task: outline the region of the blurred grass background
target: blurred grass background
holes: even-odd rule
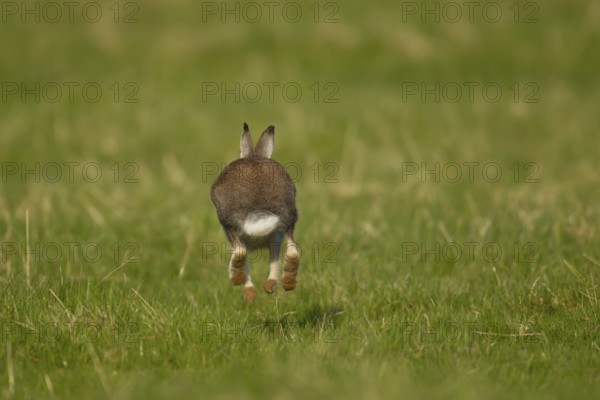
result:
[[[14,384],[3,378],[6,395],[50,395],[47,376],[59,398],[92,393],[114,397],[181,396],[195,390],[210,395],[297,397],[301,392],[330,397],[334,392],[359,397],[387,397],[397,393],[458,398],[507,395],[572,397],[573,390],[582,397],[599,390],[597,289],[599,168],[597,139],[599,93],[597,77],[600,5],[594,1],[496,2],[503,14],[497,23],[487,22],[478,7],[471,23],[466,14],[456,23],[406,14],[408,2],[296,2],[303,16],[296,24],[286,21],[277,5],[272,24],[266,14],[256,23],[206,13],[207,2],[120,2],[116,23],[113,2],[95,2],[103,13],[98,22],[88,23],[76,10],[72,24],[65,13],[57,24],[9,13],[5,2],[2,9],[0,67],[3,94],[0,110],[0,160],[4,164],[99,163],[104,177],[97,183],[62,178],[57,183],[3,174],[0,189],[0,233],[3,243],[25,244],[27,209],[31,243],[101,243],[101,261],[90,263],[81,257],[31,261],[32,286],[26,286],[24,253],[2,257],[2,323],[28,326],[67,319],[62,303],[76,319],[135,322],[137,341],[132,345],[106,340],[93,347],[71,342],[45,343],[3,339],[2,368],[16,376]],[[299,165],[297,239],[304,251],[299,291],[274,298],[261,295],[253,308],[246,307],[227,279],[225,255],[206,255],[207,245],[225,243],[209,195],[213,167],[237,158],[242,122],[248,122],[255,137],[270,123],[276,126],[275,160]],[[452,321],[510,326],[509,335],[528,325],[545,338],[532,344],[513,339],[458,344],[438,339],[431,343],[406,338],[406,323],[425,323]],[[239,324],[256,321],[281,323],[288,318],[301,325],[300,344],[280,341],[252,344],[202,339],[202,323]],[[403,255],[401,244],[462,242],[499,243],[506,254],[497,264],[463,258],[457,263]],[[488,183],[477,174],[474,182],[422,181],[419,176],[402,177],[407,163],[446,163],[497,162],[504,173],[498,183]],[[206,94],[206,84],[237,84],[278,82],[272,103],[265,89],[258,102]],[[464,93],[458,102],[406,95],[407,84],[429,86],[476,81],[474,102]],[[33,86],[77,81],[73,102],[64,95],[55,103],[6,93],[11,83]],[[513,164],[535,163],[537,184],[513,180]],[[538,262],[514,261],[507,248],[534,243]],[[86,101],[79,88],[92,81],[104,90],[98,102]],[[499,102],[487,102],[479,89],[490,81],[503,89]],[[287,83],[299,84],[303,96],[296,102],[286,101],[280,88]],[[315,333],[330,328],[336,344],[310,341]],[[132,243],[137,259],[114,272]],[[260,283],[268,268],[264,260],[254,265],[254,280]],[[532,103],[525,102],[526,83],[537,89]],[[248,3],[209,3],[231,9]],[[43,9],[45,2],[26,2],[28,7]],[[316,102],[311,89],[316,82],[321,94]],[[120,173],[116,183],[110,167],[116,163]],[[335,103],[323,101],[333,87]],[[122,182],[131,171],[137,183]],[[516,101],[511,87],[516,83],[520,91]],[[332,11],[337,22],[323,22]],[[524,24],[526,14],[538,20]],[[333,170],[335,182],[324,179]]]

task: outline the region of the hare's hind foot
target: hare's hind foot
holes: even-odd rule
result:
[[[268,279],[263,285],[263,289],[264,289],[266,293],[271,294],[275,292],[277,288],[278,284],[277,280],[275,279]]]
[[[255,287],[253,286],[245,286],[243,290],[243,295],[245,300],[249,303],[253,303],[257,295],[257,291]]]
[[[282,286],[286,291],[290,291],[296,289],[297,280],[297,276],[299,268],[300,262],[300,256],[296,244],[290,239],[288,242],[288,247],[286,252],[284,268],[283,269]]]
[[[247,278],[247,274],[244,270],[232,269],[230,272],[230,279],[234,287],[235,286],[239,286],[245,283]]]
[[[245,248],[241,246],[236,246],[233,253],[230,261],[229,270],[229,274],[231,282],[234,286],[238,286],[244,284],[247,280],[248,277],[247,272],[247,253]]]
[[[297,280],[296,276],[287,275],[286,277],[285,273],[282,279],[282,287],[283,287],[285,291],[291,291],[295,289],[297,284]]]

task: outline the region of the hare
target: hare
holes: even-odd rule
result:
[[[282,242],[286,238],[287,244],[282,280],[282,285],[285,291],[295,290],[300,260],[300,254],[292,236],[298,217],[295,202],[296,189],[292,180],[283,166],[270,158],[274,147],[274,126],[266,127],[254,149],[248,125],[244,123],[240,143],[240,158],[226,166],[211,187],[211,198],[215,206],[219,220],[234,249],[229,264],[229,277],[234,286],[244,285],[243,294],[246,301],[253,302],[257,293],[250,276],[248,261],[248,251],[269,247],[270,272],[263,288],[269,295],[277,289],[280,272],[280,254]]]

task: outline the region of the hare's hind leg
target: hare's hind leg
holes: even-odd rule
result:
[[[289,231],[287,235],[287,246],[285,258],[285,262],[283,270],[282,285],[286,291],[290,291],[295,289],[297,282],[297,276],[299,269],[300,261],[300,257],[299,250],[297,245],[293,239],[293,231]]]
[[[238,286],[244,284],[247,279],[247,249],[241,242],[233,229],[229,229],[229,234],[233,248],[233,252],[229,264],[229,276],[231,281],[234,286]]]
[[[274,239],[269,248],[270,272],[267,281],[263,284],[263,288],[268,294],[274,293],[277,288],[280,272],[280,261],[281,241],[281,237]]]
[[[230,260],[229,267],[229,274],[231,282],[234,286],[238,286],[244,284],[244,289],[243,291],[245,300],[249,302],[254,301],[257,293],[250,276],[249,271],[249,267],[246,247],[241,242],[233,229],[229,229],[229,233],[233,247],[233,253]]]

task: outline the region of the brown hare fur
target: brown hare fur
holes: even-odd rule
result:
[[[233,246],[233,251],[229,264],[229,277],[234,286],[243,285],[244,298],[249,302],[254,301],[257,293],[251,279],[248,262],[248,251],[256,249],[269,248],[270,273],[262,288],[268,293],[272,293],[277,289],[280,272],[280,253],[283,240],[287,241],[282,280],[282,286],[286,291],[295,289],[300,260],[298,248],[293,238],[293,231],[298,218],[295,202],[296,189],[292,180],[282,165],[270,158],[274,147],[274,126],[269,126],[263,133],[254,149],[248,125],[244,123],[240,144],[240,158],[227,165],[213,184],[211,190],[211,197],[216,209],[218,217],[227,237]]]

